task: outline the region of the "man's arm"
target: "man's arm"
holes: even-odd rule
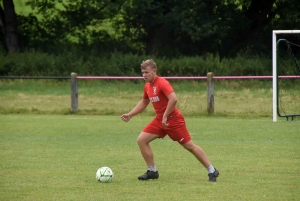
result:
[[[168,102],[167,107],[163,116],[162,122],[163,126],[168,126],[167,122],[167,118],[174,109],[176,105],[177,101],[177,97],[175,93],[176,92],[172,92],[166,97],[168,98]]]
[[[128,122],[131,118],[132,117],[141,112],[147,107],[150,101],[149,99],[142,99],[129,113],[125,114],[122,115],[121,118],[123,121]]]

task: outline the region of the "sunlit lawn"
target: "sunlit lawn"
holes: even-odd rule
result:
[[[299,154],[300,150],[299,121],[290,122],[280,119],[277,123],[273,123],[271,118],[254,118],[250,119],[207,117],[187,117],[186,121],[194,142],[204,149],[215,167],[219,169],[221,175],[216,183],[207,183],[207,172],[190,153],[168,138],[157,140],[152,143],[157,166],[160,173],[160,179],[153,181],[138,181],[137,176],[145,172],[146,168],[136,143],[136,138],[142,128],[150,121],[151,117],[136,116],[127,123],[120,121],[119,116],[51,115],[0,115],[0,186],[1,190],[0,200],[296,200],[300,199],[299,189],[300,185],[300,161]],[[108,184],[98,183],[95,178],[96,169],[102,166],[110,166],[116,175],[113,182]]]

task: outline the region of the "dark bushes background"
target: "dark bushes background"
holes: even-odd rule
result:
[[[272,75],[272,60],[257,56],[250,58],[246,58],[242,56],[238,56],[232,59],[224,59],[220,61],[219,57],[211,55],[190,57],[183,57],[171,59],[165,58],[159,58],[149,55],[145,55],[123,54],[116,51],[103,56],[98,56],[94,54],[87,54],[71,49],[68,51],[64,51],[60,54],[52,54],[33,51],[27,51],[22,53],[5,55],[0,55],[0,75],[13,76],[69,76],[71,72],[75,72],[80,75],[119,76],[137,76],[141,75],[140,70],[140,64],[143,60],[150,59],[154,59],[158,66],[158,73],[163,76],[205,76],[209,72],[214,72],[215,75]],[[297,72],[294,64],[284,66],[281,72],[289,72],[289,74],[296,74]]]

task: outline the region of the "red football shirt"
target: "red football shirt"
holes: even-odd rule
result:
[[[158,76],[157,75],[155,81],[151,84],[148,82],[145,84],[144,89],[143,99],[149,99],[153,106],[156,113],[156,117],[161,118],[162,118],[165,111],[167,107],[168,101],[168,100],[167,96],[172,92],[174,92],[173,88],[167,80]],[[176,115],[174,114],[178,113],[178,108],[177,110],[176,106],[169,116]]]

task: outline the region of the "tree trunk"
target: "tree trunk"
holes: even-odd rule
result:
[[[0,34],[0,42],[3,48],[4,49],[6,50],[4,51],[8,51],[7,48],[5,40],[5,31],[4,26],[5,28],[4,12],[2,7],[0,4],[0,25],[1,29]]]
[[[1,17],[1,22],[4,26],[3,25],[4,34],[7,48],[9,52],[19,52],[20,50],[20,46],[17,33],[17,17],[15,12],[13,0],[3,0],[4,12],[4,18],[3,22]]]

